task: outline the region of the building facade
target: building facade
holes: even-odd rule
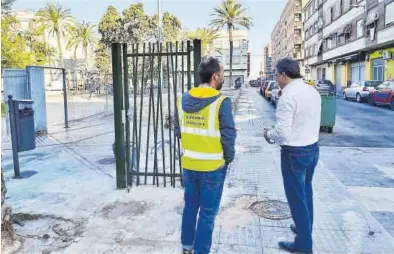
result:
[[[303,62],[304,58],[303,53],[303,39],[302,10],[302,4],[301,0],[288,0],[279,20],[274,29],[271,35],[271,51],[272,63],[274,64],[280,59],[284,57],[292,57],[298,60],[303,74]]]
[[[233,51],[232,74],[233,78],[232,79],[233,84],[238,77],[241,78],[241,82],[244,83],[246,80],[250,71],[250,54],[248,54],[248,32],[245,30],[234,30],[233,33]],[[227,31],[221,31],[218,38],[214,40],[213,47],[214,45],[214,50],[209,51],[209,55],[217,58],[220,62],[224,64],[225,70],[225,83],[229,85],[230,63],[230,49],[229,36]]]
[[[16,23],[14,28],[16,32],[25,32],[37,28],[39,25],[36,15],[35,11],[25,10],[21,11],[14,11],[10,14],[16,18]],[[75,62],[75,60],[84,60],[85,56],[81,45],[76,51],[73,49],[67,48],[67,44],[69,39],[71,39],[66,36],[61,35],[61,46],[65,63],[70,62]],[[56,49],[55,58],[58,58],[58,46],[57,39],[55,34],[50,34],[49,31],[45,31],[44,35],[40,39],[46,42],[50,46]],[[92,48],[88,48],[88,63],[92,64],[94,52]],[[55,61],[49,64],[53,65],[57,65],[60,63]]]
[[[272,66],[271,46],[271,45],[269,42],[264,48],[264,52],[263,67],[263,76],[268,79],[270,80],[273,79],[274,75],[274,74]]]
[[[303,8],[305,39],[304,43],[305,55],[305,64],[309,66],[311,71],[311,79],[329,79],[336,85],[338,93],[349,84],[363,80],[379,80],[394,79],[394,0],[310,0]]]

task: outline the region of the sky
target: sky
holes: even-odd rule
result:
[[[251,56],[251,73],[258,73],[263,56],[263,47],[270,42],[271,33],[285,6],[286,0],[238,0],[247,10],[247,14],[252,17],[254,26],[249,30],[249,44]],[[71,13],[77,20],[98,23],[104,13],[109,5],[113,5],[120,11],[126,8],[132,3],[143,2],[146,13],[152,14],[157,12],[157,0],[17,0],[12,7],[13,10],[37,10],[49,3],[58,3],[67,8],[71,9]],[[167,11],[177,16],[181,21],[183,27],[192,30],[201,27],[207,27],[212,17],[210,15],[214,7],[220,4],[222,0],[162,0],[162,12]]]

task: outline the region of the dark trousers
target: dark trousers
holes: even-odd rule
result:
[[[210,172],[202,172],[183,169],[184,197],[185,204],[182,219],[181,240],[182,244],[185,249],[194,249],[194,254],[208,254],[210,251],[215,218],[218,212],[220,204],[227,168],[227,165],[217,170]],[[197,215],[199,213],[198,223],[197,221]]]
[[[285,192],[286,196],[297,231],[297,235],[295,239],[295,243],[298,248],[308,250],[312,250],[312,242],[313,212],[313,199],[312,180],[315,168],[319,158],[319,147],[317,143],[303,147],[296,147],[282,146],[281,153],[281,168]]]

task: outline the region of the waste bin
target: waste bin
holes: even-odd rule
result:
[[[22,109],[18,109],[18,117],[16,118],[17,124],[18,150],[20,152],[22,152],[32,150],[36,148],[35,137],[36,137],[34,123],[34,110],[30,108],[26,108]]]
[[[321,98],[321,122],[320,124],[321,128],[325,129],[329,132],[327,133],[332,133],[333,131],[333,127],[335,126],[336,114],[336,97],[335,93],[331,93],[325,92],[326,93],[320,92]]]

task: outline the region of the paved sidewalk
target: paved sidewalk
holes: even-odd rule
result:
[[[113,117],[103,116],[78,122],[68,132],[60,130],[43,139],[43,144],[34,151],[21,153],[21,170],[25,177],[19,180],[12,178],[12,156],[9,150],[2,151],[2,163],[6,178],[8,202],[16,212],[40,215],[36,219],[24,221],[25,227],[15,226],[19,235],[24,236],[25,244],[18,253],[41,253],[46,250],[55,253],[169,253],[180,253],[180,225],[183,202],[181,188],[159,188],[151,186],[141,186],[126,190],[115,190],[115,164],[101,164],[102,160],[113,158],[111,145],[114,139],[113,130]],[[212,249],[212,253],[224,254],[239,253],[285,253],[276,248],[279,240],[290,240],[294,237],[289,228],[291,220],[269,220],[258,216],[249,208],[253,202],[272,200],[286,201],[280,172],[279,147],[267,144],[262,137],[263,128],[273,124],[266,115],[273,113],[257,107],[255,90],[241,91],[235,119],[238,130],[236,158],[229,171],[223,196],[221,209],[217,218]],[[330,162],[335,156],[345,158],[365,157],[366,151],[343,148],[339,151],[323,147],[321,151],[321,159],[314,178],[315,202],[314,253],[394,253],[394,238],[333,174]],[[387,163],[394,163],[390,156],[394,150],[379,150],[380,157]]]

